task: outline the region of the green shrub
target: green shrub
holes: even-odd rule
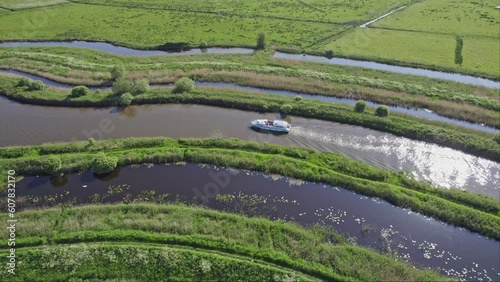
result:
[[[355,104],[354,108],[355,112],[362,113],[365,111],[367,104],[364,100],[358,100]]]
[[[125,107],[131,104],[134,98],[130,93],[123,93],[118,100],[118,105],[124,107]]]
[[[116,65],[112,68],[111,72],[111,76],[113,80],[115,80],[119,78],[124,78],[125,76],[125,70],[124,66],[120,65]]]
[[[173,93],[179,93],[190,92],[194,90],[194,81],[189,78],[185,77],[179,79],[175,82],[175,86],[173,90]]]
[[[87,87],[85,86],[77,86],[73,88],[71,92],[71,97],[78,98],[76,97],[81,97],[89,94],[89,91]]]
[[[97,95],[98,95],[102,94],[102,90],[98,89],[96,90],[95,90],[94,94]]]
[[[259,33],[259,34],[257,38],[257,49],[265,49],[266,45],[266,35],[263,33]]]
[[[31,80],[29,78],[23,77],[18,81],[17,86],[22,87],[24,86],[29,87],[31,84]]]
[[[62,162],[60,158],[55,156],[50,156],[46,158],[45,159],[42,165],[42,170],[46,173],[50,175],[53,175],[60,171],[62,166]]]
[[[500,133],[496,133],[493,138],[494,141],[498,144],[500,144]]]
[[[208,44],[206,41],[201,41],[199,47],[202,48],[207,48]]]
[[[334,54],[332,50],[328,50],[325,52],[325,56],[329,59],[333,58]]]
[[[376,115],[380,117],[387,117],[389,113],[389,110],[387,106],[383,105],[382,105],[378,107],[377,107],[376,111]]]
[[[122,78],[118,78],[113,84],[112,88],[112,92],[115,94],[120,94],[127,93],[131,92],[133,85],[132,83],[125,79],[126,78],[120,77]]]
[[[133,86],[132,89],[132,93],[135,94],[141,94],[149,91],[150,87],[149,85],[149,81],[146,79],[139,79],[135,81]]]
[[[110,156],[106,156],[105,154],[101,153],[96,156],[93,161],[91,168],[92,172],[96,174],[105,174],[111,172],[117,167],[118,159],[118,158]]]
[[[286,114],[290,113],[292,111],[293,107],[289,104],[285,104],[281,106],[279,110],[280,110],[281,113]]]
[[[302,101],[303,100],[302,96],[298,95],[296,96],[295,96],[294,100],[298,102],[298,101]]]
[[[44,90],[45,88],[45,87],[44,83],[40,80],[35,80],[37,81],[32,81],[29,86],[29,90],[34,91]]]

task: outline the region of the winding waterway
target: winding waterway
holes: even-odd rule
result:
[[[496,281],[500,280],[500,242],[484,238],[461,228],[454,227],[424,216],[399,208],[379,199],[364,197],[344,189],[258,173],[190,164],[184,165],[165,165],[126,167],[116,170],[113,174],[97,178],[88,171],[81,174],[70,174],[60,178],[38,177],[26,177],[17,184],[17,197],[24,198],[23,204],[27,206],[48,204],[54,205],[58,202],[50,202],[49,198],[63,200],[76,199],[77,203],[86,203],[98,198],[103,202],[121,202],[129,194],[128,199],[151,198],[151,193],[145,194],[144,190],[154,190],[156,196],[167,194],[170,201],[179,200],[190,203],[204,203],[211,208],[233,212],[243,212],[252,216],[264,216],[269,218],[293,221],[306,225],[317,224],[332,226],[338,231],[347,235],[352,242],[375,249],[384,253],[389,252],[399,259],[425,267],[437,268],[442,274],[469,280]],[[216,201],[216,194],[230,194],[229,201]]]
[[[286,145],[297,145],[323,151],[337,152],[372,165],[397,171],[408,170],[418,179],[431,181],[433,184],[444,187],[462,187],[470,191],[500,198],[500,164],[445,147],[405,138],[361,127],[305,118],[291,117],[286,118],[293,126],[291,134],[279,136],[257,132],[249,128],[249,122],[259,117],[273,119],[279,117],[274,114],[266,114],[198,105],[155,105],[131,106],[122,111],[112,108],[73,108],[38,106],[17,103],[2,97],[0,101],[0,146],[19,145],[36,145],[41,143],[77,140],[129,137],[158,136],[181,137],[234,137],[242,139]]]
[[[421,76],[438,79],[453,81],[471,85],[482,86],[495,89],[500,89],[500,81],[496,81],[462,74],[436,71],[426,69],[406,67],[385,64],[381,63],[366,61],[338,58],[334,58],[330,59],[325,57],[320,56],[297,54],[292,54],[280,52],[275,52],[274,57],[284,59],[299,60],[332,64],[339,65],[361,67],[365,68],[411,75]]]
[[[216,87],[234,89],[269,94],[274,94],[283,96],[294,97],[298,95],[305,99],[318,100],[329,102],[353,105],[356,103],[357,99],[341,98],[330,96],[312,94],[282,90],[277,90],[248,86],[242,86],[234,83],[216,82],[202,82],[196,81],[194,85],[204,87]],[[391,112],[392,111],[431,120],[444,122],[482,131],[493,133],[499,131],[493,127],[487,126],[483,124],[474,123],[455,119],[442,116],[427,109],[408,108],[397,106],[388,106]],[[76,86],[57,82],[43,77],[23,72],[12,70],[0,70],[0,74],[4,74],[21,76],[29,78],[33,80],[41,80],[45,85],[63,89],[70,89]],[[105,90],[109,90],[110,86],[106,86],[102,87],[87,87],[91,90],[94,91],[98,89]],[[381,105],[379,103],[367,101],[367,105],[370,107],[377,107]],[[157,87],[166,86],[166,84],[153,84],[152,87]]]
[[[500,82],[466,75],[452,73],[448,73],[417,68],[403,67],[380,63],[339,58],[329,59],[325,57],[277,52],[274,55],[275,58],[280,58],[296,60],[303,60],[349,66],[354,66],[366,68],[427,77],[454,81],[462,83],[488,87],[491,88],[500,89]],[[176,55],[187,55],[205,53],[200,49],[194,49],[177,52],[171,52],[148,50],[139,50],[117,46],[108,43],[79,41],[61,42],[48,41],[46,42],[0,42],[0,47],[45,47],[49,46],[60,47],[69,47],[84,48],[102,51],[120,55],[131,56],[146,56],[167,55],[171,54]],[[248,54],[253,53],[254,49],[237,48],[207,48],[206,53],[231,54]]]

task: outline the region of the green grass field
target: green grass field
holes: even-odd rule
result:
[[[420,64],[437,67],[445,67],[453,70],[457,72],[473,72],[490,74],[500,78],[500,67],[498,63],[500,60],[500,39],[485,37],[463,37],[464,42],[463,61],[462,67],[454,62],[456,41],[454,35],[449,35],[392,30],[369,28],[364,29],[358,29],[338,39],[331,42],[322,48],[326,50],[330,49],[335,51],[340,54],[347,56],[351,55],[368,58],[383,59]]]
[[[36,210],[17,213],[18,221],[16,255],[19,265],[14,281],[65,281],[69,279],[117,279],[122,282],[131,279],[159,281],[183,280],[242,281],[354,281],[434,281],[447,279],[429,270],[420,270],[392,258],[367,249],[346,244],[343,238],[330,229],[320,227],[304,228],[292,223],[275,222],[260,218],[250,218],[198,208],[175,205],[139,204],[134,203],[126,205],[97,205],[72,208]],[[0,251],[3,257],[7,256],[6,244],[2,244]],[[7,238],[7,230],[1,229],[0,234]],[[2,268],[2,275],[10,275]]]
[[[213,0],[209,1],[203,0],[191,0],[189,1],[177,0],[76,0],[72,2],[133,7],[137,7],[153,9],[160,9],[206,13],[225,14],[257,18],[261,17],[284,18],[304,21],[351,24],[369,20],[387,12],[396,7],[399,7],[411,2],[411,0],[365,0],[361,1],[339,0],[309,0],[305,1],[295,0],[270,0],[266,1],[256,0]]]
[[[481,1],[473,0],[425,0],[414,4],[400,12],[396,13],[373,24],[374,27],[419,31],[440,34],[438,33],[465,36],[486,36],[500,39],[500,11],[494,7],[500,3],[496,0],[485,0]]]
[[[311,45],[325,37],[346,30],[345,26],[320,23],[260,18],[250,18],[235,16],[224,16],[213,14],[203,14],[156,10],[132,9],[107,6],[100,6],[76,4],[70,4],[48,8],[43,10],[35,9],[19,11],[0,17],[0,39],[5,40],[13,39],[20,40],[91,40],[116,42],[121,44],[154,48],[167,42],[190,42],[197,47],[201,41],[207,41],[210,45],[255,46],[257,35],[261,32],[267,33],[268,43],[287,46],[306,46]],[[44,21],[36,22],[41,15],[47,17]]]
[[[0,0],[0,7],[8,9],[15,10],[30,8],[40,7],[68,3],[68,1],[66,0],[21,0],[23,1],[15,0]]]

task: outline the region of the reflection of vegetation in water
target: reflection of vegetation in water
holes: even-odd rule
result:
[[[277,206],[267,202],[267,197],[255,194],[250,195],[240,192],[236,194],[218,194],[216,197],[216,202],[223,205],[222,210],[246,215],[250,216],[269,216],[277,210]]]

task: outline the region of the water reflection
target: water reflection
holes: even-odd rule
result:
[[[500,280],[499,266],[500,258],[500,242],[487,239],[465,230],[448,225],[405,209],[395,207],[380,199],[365,197],[340,188],[258,173],[203,165],[176,165],[137,166],[122,168],[119,176],[104,180],[96,178],[89,170],[81,175],[73,174],[67,175],[69,182],[61,187],[55,188],[50,181],[38,181],[47,177],[28,177],[17,184],[18,196],[27,198],[26,205],[54,205],[67,199],[76,199],[76,203],[153,201],[162,203],[178,201],[195,202],[201,193],[205,198],[204,203],[214,209],[284,220],[293,221],[303,225],[320,224],[334,227],[338,231],[344,233],[352,242],[375,249],[380,252],[392,254],[396,258],[427,267],[438,268],[443,274],[469,280]]]

